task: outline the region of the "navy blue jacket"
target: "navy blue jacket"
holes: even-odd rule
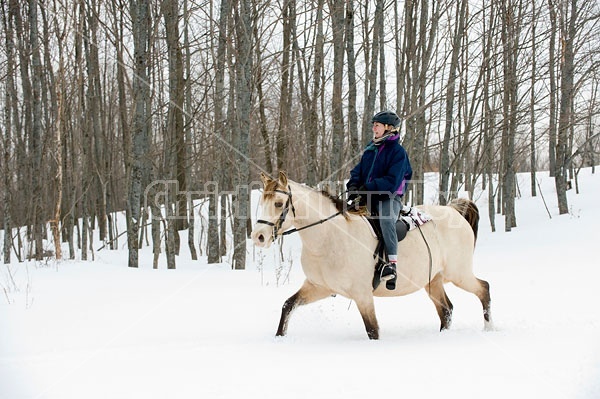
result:
[[[408,156],[405,149],[399,143],[399,135],[397,134],[390,137],[377,146],[372,142],[366,147],[359,163],[350,172],[351,176],[347,184],[349,190],[352,188],[356,190],[362,186],[366,187],[367,191],[394,193],[400,196],[404,194],[407,182],[412,178],[412,170]]]

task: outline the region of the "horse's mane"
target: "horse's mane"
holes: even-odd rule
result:
[[[345,216],[347,210],[344,201],[337,196],[336,196],[325,190],[321,190],[320,193],[331,201],[335,206],[337,211],[342,212]]]
[[[331,201],[334,205],[337,211],[342,213],[343,216],[347,219],[349,213],[356,213],[358,212],[349,211],[346,204],[344,200],[333,194],[325,190],[319,190],[303,184],[301,185],[312,190],[313,190]],[[282,186],[277,180],[270,180],[265,184],[262,196],[264,200],[271,198],[276,194],[276,190],[282,190],[287,191],[287,188]]]
[[[368,215],[368,212],[366,206],[362,206],[358,208],[349,208],[344,200],[333,194],[325,190],[321,190],[319,193],[331,201],[335,206],[337,211],[341,213],[347,221],[350,215],[356,215],[363,216]]]

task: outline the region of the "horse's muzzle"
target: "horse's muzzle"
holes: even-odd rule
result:
[[[262,248],[268,248],[270,245],[272,241],[271,234],[269,234],[263,231],[259,228],[259,229],[252,230],[251,237],[255,245]]]

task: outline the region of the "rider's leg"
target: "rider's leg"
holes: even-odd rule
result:
[[[400,198],[397,195],[380,201],[378,205],[379,220],[384,241],[385,248],[390,262],[382,269],[381,280],[386,282],[387,289],[395,289],[398,240],[396,230],[396,224],[402,205]]]

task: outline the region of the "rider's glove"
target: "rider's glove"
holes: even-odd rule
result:
[[[362,192],[366,191],[366,187],[363,185],[358,189],[354,186],[348,187],[348,191],[349,195],[347,201],[348,209],[353,209],[358,210],[358,209],[362,204],[362,199],[361,192]]]

